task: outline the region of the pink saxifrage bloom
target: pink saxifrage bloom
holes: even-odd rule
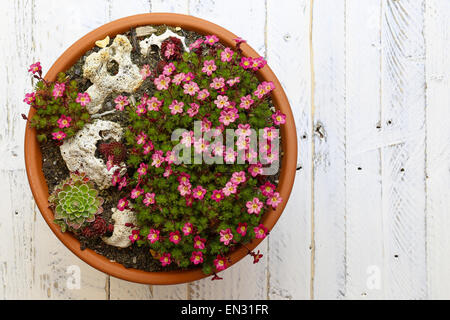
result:
[[[159,150],[158,151],[154,151],[156,152],[152,155],[152,163],[151,165],[157,168],[158,168],[164,163],[165,159],[165,158],[163,155],[163,151]]]
[[[130,192],[130,197],[133,199],[135,199],[142,195],[144,192],[145,191],[141,188],[135,187],[137,188],[132,189],[131,194]]]
[[[215,35],[206,35],[205,38],[204,44],[205,42],[206,44],[211,46],[215,44],[215,43],[219,41],[219,38]]]
[[[224,199],[224,194],[222,190],[214,190],[211,196],[211,199],[217,202],[219,202]]]
[[[210,95],[209,91],[206,89],[202,89],[204,90],[200,90],[197,95],[197,99],[201,101],[202,101],[209,97]]]
[[[170,111],[171,109],[171,114],[174,115],[179,114],[183,112],[184,103],[182,102],[178,102],[177,100],[173,100],[171,104],[169,106]]]
[[[193,231],[193,225],[189,222],[185,223],[185,224],[182,229],[183,234],[186,236],[192,233]]]
[[[166,64],[163,69],[163,73],[162,74],[166,76],[170,76],[175,70],[176,69],[174,64],[172,62],[167,64]]]
[[[225,79],[222,77],[215,77],[210,84],[210,87],[213,89],[217,90],[223,88],[225,85]]]
[[[160,261],[162,265],[162,266],[166,266],[171,264],[172,260],[171,258],[171,254],[169,253],[165,253],[160,257]]]
[[[120,111],[123,111],[125,106],[129,105],[129,101],[127,97],[125,96],[119,95],[119,97],[118,95],[114,101],[116,103],[115,108]]]
[[[221,61],[224,62],[230,62],[234,53],[234,51],[227,47],[222,51],[220,55],[221,57]]]
[[[273,194],[274,191],[276,186],[273,184],[267,181],[266,183],[260,186],[260,189],[263,195],[267,197]]]
[[[128,202],[127,198],[121,198],[118,203],[117,208],[120,211],[124,211],[124,209],[128,206]]]
[[[274,210],[282,201],[282,199],[279,193],[277,192],[275,192],[269,196],[266,202],[267,205],[271,205]]]
[[[203,262],[203,253],[199,251],[194,251],[191,256],[190,259],[191,262],[195,265],[199,264]]]
[[[169,237],[169,239],[172,243],[177,244],[181,241],[181,235],[179,231],[174,231],[176,232],[170,232]]]
[[[213,262],[215,267],[217,271],[219,271],[223,270],[227,268],[226,258],[219,254]]]
[[[249,109],[254,102],[254,101],[251,97],[251,95],[242,96],[240,100],[241,102],[239,106],[243,109]]]
[[[197,199],[202,200],[204,197],[206,193],[206,189],[200,185],[195,188],[194,188],[192,193],[194,198]]]
[[[57,132],[53,132],[52,135],[52,139],[59,141],[62,141],[67,135],[63,131],[59,131]]]
[[[216,67],[214,60],[205,60],[203,65],[202,72],[206,73],[209,76],[211,76],[213,72],[217,69],[217,65]]]
[[[52,93],[53,96],[56,100],[58,97],[62,97],[65,90],[65,83],[55,83]]]
[[[262,239],[266,237],[267,235],[268,229],[262,224],[260,224],[256,227],[254,227],[255,237],[258,239]]]
[[[230,181],[235,184],[238,185],[241,183],[244,183],[246,180],[245,172],[243,171],[238,171],[240,172],[235,172],[233,173],[231,178]]]
[[[36,96],[34,92],[30,93],[25,94],[25,99],[23,101],[29,105],[31,105],[35,100],[35,96]]]
[[[34,74],[42,72],[42,68],[40,62],[37,62],[31,65],[30,66],[28,70],[28,72],[32,72],[30,73]]]
[[[147,237],[147,238],[152,244],[159,240],[160,238],[160,231],[156,229],[150,229],[149,233]]]
[[[275,125],[278,125],[285,124],[286,120],[286,115],[281,112],[282,111],[277,110],[273,115],[272,113],[272,118],[274,122]]]
[[[236,231],[238,233],[242,236],[245,236],[247,232],[247,223],[239,223],[237,228]]]
[[[144,199],[143,201],[144,205],[149,206],[153,204],[155,204],[155,193],[145,193]]]
[[[263,202],[261,201],[256,197],[254,197],[252,201],[249,201],[246,203],[247,211],[250,214],[254,214],[258,215],[260,213],[263,206]]]
[[[229,106],[230,106],[230,104],[228,96],[220,95],[218,95],[216,99],[215,101],[214,99],[214,103],[217,107],[217,108],[221,109],[225,107],[225,108]]]
[[[157,88],[159,91],[168,89],[171,79],[163,74],[162,73],[159,77],[154,79],[154,83]]]
[[[226,228],[228,229],[222,230],[220,232],[220,241],[224,243],[225,245],[229,245],[233,238],[233,235],[230,228]]]
[[[193,81],[191,81],[189,82],[184,84],[183,87],[184,91],[183,92],[188,95],[193,96],[199,91],[199,87],[197,83]]]
[[[129,238],[132,243],[136,242],[136,241],[141,239],[140,234],[139,236],[140,231],[136,229],[135,229],[131,231],[133,232],[132,233],[129,237]]]
[[[89,103],[91,102],[91,99],[88,93],[86,92],[84,93],[78,93],[76,100],[76,102],[80,104],[80,105],[84,107]]]
[[[63,115],[61,115],[57,122],[58,123],[58,127],[62,129],[62,128],[66,128],[70,127],[71,121],[72,121],[71,117]]]
[[[153,97],[149,99],[146,101],[146,103],[148,111],[159,111],[159,107],[162,105],[162,101],[159,100],[155,97]]]
[[[142,77],[143,81],[144,80],[149,77],[151,76],[151,69],[149,65],[148,64],[144,64],[146,65],[143,65],[140,71],[140,73]]]
[[[197,235],[197,236],[194,237],[194,249],[198,249],[201,250],[205,249],[205,245],[206,239],[204,239]]]

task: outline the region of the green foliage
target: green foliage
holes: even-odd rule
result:
[[[83,174],[72,173],[69,178],[68,178],[55,187],[55,189],[49,198],[49,203],[54,209],[55,218],[54,222],[61,226],[62,233],[68,229],[74,231],[78,230],[82,227],[95,220],[95,216],[103,211],[102,205],[104,200],[98,196],[98,192],[94,187],[93,183]]]

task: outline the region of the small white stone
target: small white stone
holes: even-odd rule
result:
[[[164,32],[164,33],[158,36],[154,34],[153,34],[149,37],[141,41],[140,42],[141,53],[143,56],[147,56],[152,45],[155,45],[161,48],[161,44],[167,39],[171,37],[174,37],[180,39],[182,43],[183,47],[185,51],[189,52],[189,48],[186,46],[185,41],[185,37],[180,36],[177,34],[168,29]]]
[[[137,37],[146,36],[151,34],[157,31],[158,30],[151,26],[144,26],[142,27],[138,27],[135,29]]]
[[[123,133],[123,130],[119,124],[114,122],[101,120],[95,120],[93,123],[87,124],[71,138],[66,140],[60,147],[62,157],[71,172],[77,171],[86,173],[87,177],[97,184],[99,189],[104,189],[110,187],[113,174],[118,167],[114,165],[108,172],[105,162],[101,159],[95,157],[96,145],[99,140],[105,140],[112,139],[116,141],[120,141]],[[126,169],[124,168],[120,174],[124,174]]]
[[[131,235],[133,228],[125,226],[126,222],[135,225],[137,224],[137,220],[135,212],[127,209],[120,211],[116,208],[112,208],[113,215],[111,216],[114,221],[114,229],[113,233],[111,237],[103,237],[102,239],[106,244],[117,247],[121,248],[125,248],[131,245],[132,243],[129,237]]]

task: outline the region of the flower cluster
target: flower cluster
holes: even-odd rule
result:
[[[79,130],[90,120],[90,116],[86,109],[86,105],[91,101],[89,94],[79,92],[77,81],[69,81],[64,73],[58,74],[57,81],[53,82],[47,81],[42,77],[42,69],[40,63],[38,62],[31,65],[28,71],[38,80],[34,91],[25,95],[24,102],[36,109],[36,112],[29,121],[31,127],[36,128],[38,134],[37,137],[40,142],[47,140],[49,138],[59,142],[74,135]],[[26,119],[26,115],[21,115]]]
[[[243,57],[239,47],[244,41],[236,38],[236,49],[223,46],[215,34],[198,39],[189,45],[190,51],[180,55],[180,43],[172,38],[161,46],[161,61],[154,71],[147,65],[142,70],[143,79],[152,83],[154,89],[134,103],[125,95],[115,97],[116,109],[127,113],[131,124],[124,134],[128,151],[127,164],[128,174],[122,177],[115,171],[112,184],[127,193],[117,204],[118,209],[132,208],[137,212],[138,224],[129,237],[134,244],[149,246],[163,267],[175,264],[179,267],[200,266],[207,275],[224,269],[230,264],[227,254],[240,244],[265,237],[269,230],[260,222],[264,212],[277,207],[282,200],[271,177],[263,174],[264,165],[278,160],[278,151],[272,142],[278,137],[278,128],[285,123],[285,115],[272,107],[270,93],[276,88],[272,82],[258,82],[256,72],[267,64],[263,58]],[[234,129],[238,137],[233,147],[218,139],[227,129]],[[223,158],[223,162],[210,165],[198,164],[194,160],[197,156],[209,160],[215,157]],[[252,135],[252,131],[263,132],[263,139],[259,139],[260,161]],[[172,134],[177,128],[185,128],[178,140],[171,140]],[[180,145],[184,147],[182,155],[176,153],[175,148]],[[200,123],[200,136],[196,135],[195,123]],[[181,158],[193,160],[189,163],[180,163]],[[257,254],[255,261],[263,255]]]

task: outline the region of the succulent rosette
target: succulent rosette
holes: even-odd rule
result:
[[[55,218],[54,222],[61,226],[62,233],[68,229],[76,231],[90,223],[95,221],[96,215],[100,214],[103,210],[102,206],[104,199],[98,196],[98,192],[95,188],[93,182],[82,173],[71,173],[70,177],[65,180],[55,187],[55,189],[49,198],[49,202],[54,209]]]

